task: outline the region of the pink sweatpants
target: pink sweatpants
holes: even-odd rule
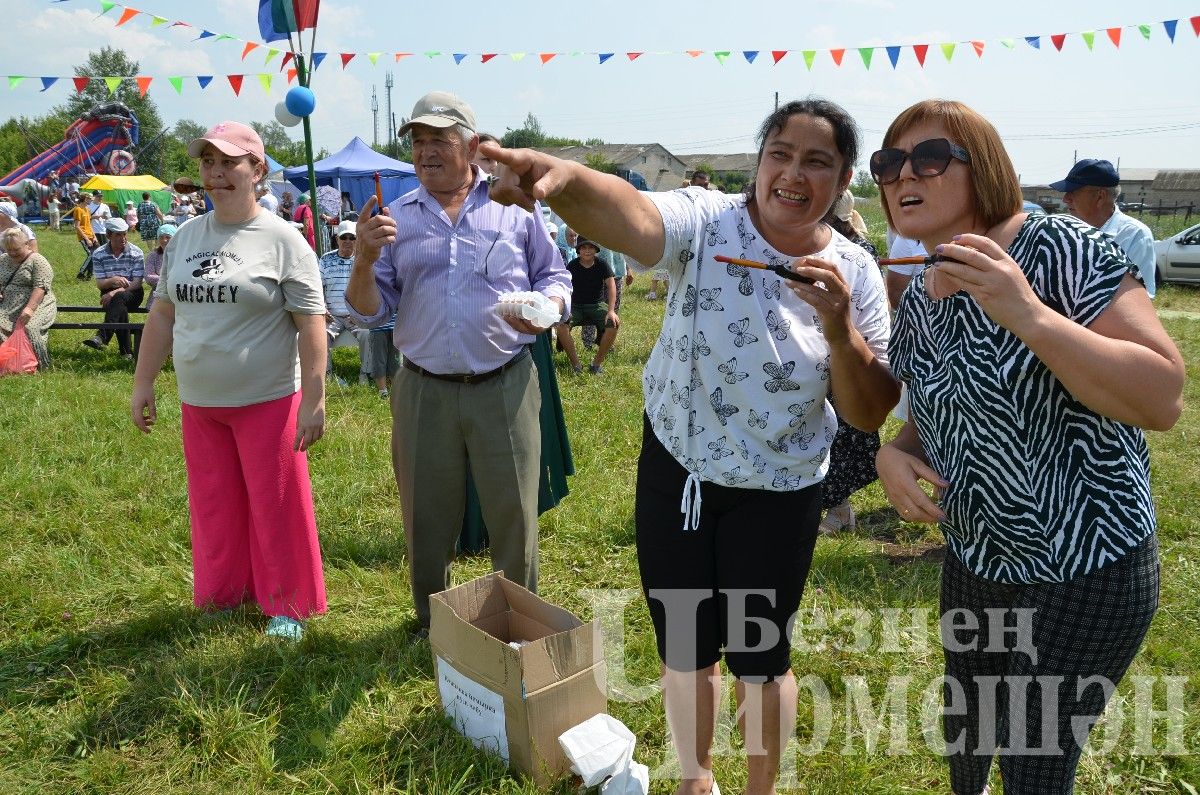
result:
[[[227,608],[254,598],[266,615],[282,615],[297,619],[326,612],[326,594],[306,454],[292,451],[296,429],[295,418],[300,392],[279,399],[241,407],[197,407],[185,403],[182,407],[182,435],[186,462],[192,534],[195,605],[204,608]]]

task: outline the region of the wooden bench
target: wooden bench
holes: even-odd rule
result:
[[[82,329],[99,331],[103,330],[115,332],[120,331],[128,331],[132,333],[133,353],[135,362],[140,352],[141,336],[145,326],[144,322],[111,323],[102,321],[84,322],[56,322],[50,326],[50,330],[59,329]],[[106,310],[102,307],[76,306],[60,306],[56,307],[59,314],[66,313],[97,313],[102,315]],[[130,314],[145,314],[149,311],[142,306],[128,309]]]

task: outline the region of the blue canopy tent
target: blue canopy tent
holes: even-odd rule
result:
[[[417,187],[418,183],[413,166],[378,153],[358,137],[354,137],[341,151],[314,163],[317,185],[330,185],[342,192],[348,192],[355,208],[361,208],[368,198],[374,194],[374,173],[380,174],[383,197],[386,204]],[[283,174],[287,181],[302,191],[310,189],[306,165],[283,169]]]

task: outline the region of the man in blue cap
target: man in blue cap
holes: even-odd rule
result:
[[[1079,161],[1074,165],[1065,179],[1049,184],[1052,189],[1064,192],[1064,201],[1070,214],[1110,235],[1137,267],[1150,297],[1155,295],[1155,255],[1153,234],[1145,224],[1121,212],[1115,205],[1120,192],[1118,172],[1111,162],[1100,159],[1088,158]]]

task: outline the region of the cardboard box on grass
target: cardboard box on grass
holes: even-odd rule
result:
[[[584,623],[569,612],[542,599],[496,572],[431,596],[430,640],[439,690],[444,709],[461,733],[479,747],[501,755],[512,767],[532,777],[537,784],[546,786],[571,769],[557,739],[560,733],[607,709],[605,666],[597,621]],[[518,648],[510,646],[509,641],[527,641]]]

